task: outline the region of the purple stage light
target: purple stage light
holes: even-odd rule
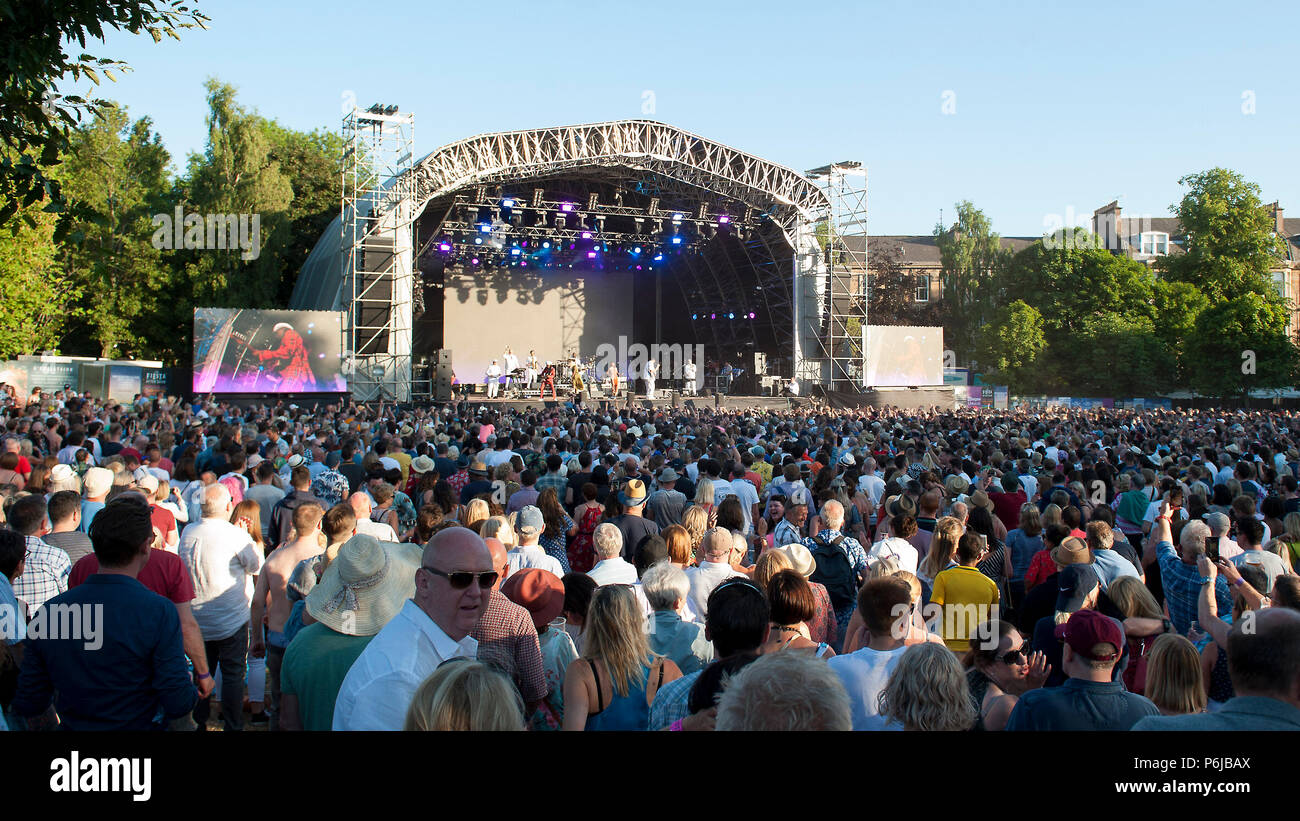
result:
[[[592,251],[587,253],[588,258],[592,259],[596,258],[597,254],[595,251]]]
[[[574,205],[570,203],[565,203],[560,206],[560,211],[567,213],[574,211]]]
[[[591,231],[585,231],[581,233],[581,239],[591,239],[593,235]]]
[[[479,265],[480,261],[478,257],[473,257],[471,260],[471,264],[475,266]]]
[[[725,215],[720,215],[718,218],[718,224],[726,224],[730,222],[729,216]]]
[[[442,242],[439,246],[439,250],[443,252],[448,252],[452,250],[452,245],[446,242]]]
[[[711,313],[710,315],[710,319],[715,319],[717,318],[717,314],[715,313]]]

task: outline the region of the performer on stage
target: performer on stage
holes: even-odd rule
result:
[[[556,368],[552,363],[548,362],[541,374],[541,388],[539,398],[544,399],[546,393],[549,388],[554,401],[558,401],[558,396],[556,388]]]
[[[606,377],[610,380],[611,386],[611,397],[617,397],[619,389],[619,369],[616,362],[611,362],[607,368],[606,373]]]
[[[572,363],[572,382],[574,393],[574,400],[576,404],[581,404],[585,393],[585,386],[582,373],[582,367],[580,361],[575,359]]]
[[[692,360],[686,362],[683,368],[684,378],[685,383],[683,387],[683,393],[687,395],[696,395],[697,364]]]
[[[654,359],[650,359],[646,364],[643,372],[646,388],[646,394],[648,399],[653,399],[655,395],[655,384],[658,371],[658,364]]]
[[[536,383],[541,370],[540,366],[540,362],[534,350],[530,350],[526,368],[527,385],[530,389]]]
[[[514,355],[511,348],[507,346],[503,355],[503,371],[506,378],[507,387],[513,386],[513,378],[512,374],[520,367],[518,357]]]
[[[790,396],[799,396],[799,388],[797,380],[795,378],[791,378],[783,390],[783,395]]]
[[[499,379],[502,374],[502,370],[495,358],[485,372],[485,380],[487,384],[487,394],[488,398],[497,398],[499,387]]]
[[[276,364],[267,366],[267,370],[271,372],[279,379],[278,392],[296,392],[315,389],[315,380],[310,368],[308,353],[301,336],[289,323],[281,322],[273,326],[273,331],[279,342],[278,347],[272,350],[254,351],[255,355],[259,362],[270,362],[275,359]]]

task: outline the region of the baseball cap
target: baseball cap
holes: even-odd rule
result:
[[[1080,611],[1087,597],[1099,587],[1100,579],[1090,566],[1079,564],[1071,564],[1060,571],[1057,584],[1058,592],[1055,609],[1059,612],[1075,612]]]
[[[1118,660],[1123,642],[1121,629],[1115,620],[1096,611],[1090,610],[1079,610],[1073,614],[1067,622],[1056,627],[1054,633],[1055,637],[1068,643],[1074,652],[1090,660],[1105,662]],[[1111,645],[1115,652],[1094,656],[1092,653],[1094,646],[1102,643]]]
[[[1206,513],[1202,517],[1205,521],[1212,531],[1218,531],[1222,533],[1226,533],[1230,526],[1230,520],[1228,516],[1221,512],[1214,511]]]
[[[540,509],[532,505],[521,508],[516,518],[515,531],[522,536],[532,536],[540,534],[545,529],[545,521]]]

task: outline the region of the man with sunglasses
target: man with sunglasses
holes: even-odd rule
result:
[[[333,719],[333,730],[400,730],[416,688],[445,660],[456,657],[476,658],[478,643],[470,635],[478,625],[498,577],[487,543],[471,530],[454,526],[436,534],[425,546],[420,567],[415,574],[415,595],[375,637],[351,667],[340,688]]]

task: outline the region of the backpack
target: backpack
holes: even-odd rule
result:
[[[816,562],[816,568],[810,579],[823,585],[829,593],[833,609],[838,612],[852,608],[855,603],[858,591],[855,574],[846,554],[840,547],[846,536],[842,534],[829,543],[820,537],[813,539],[814,547],[811,553]]]

